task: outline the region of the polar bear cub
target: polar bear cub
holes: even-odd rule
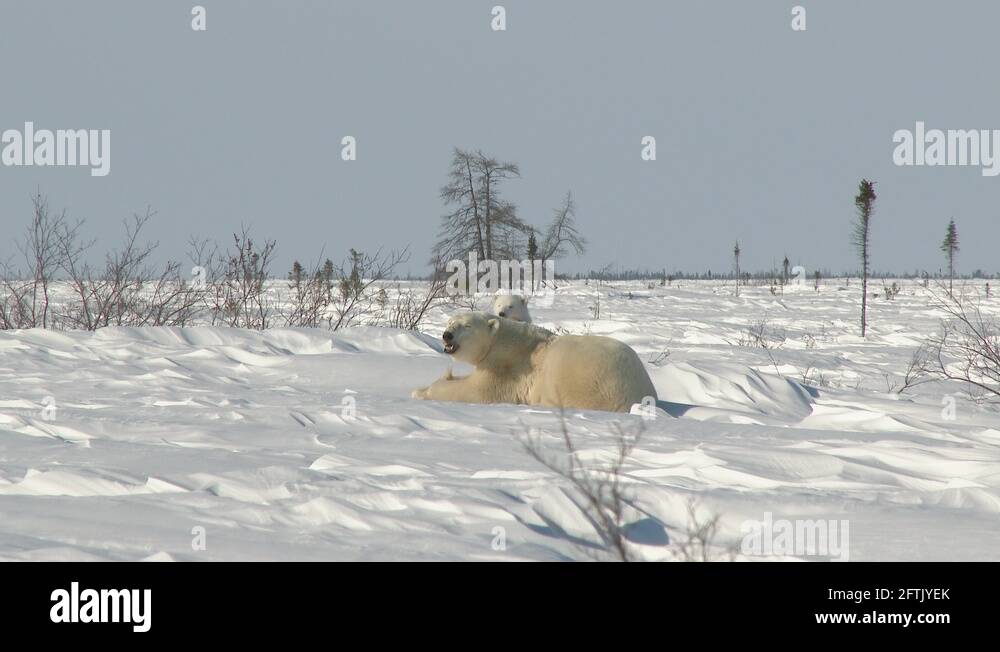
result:
[[[527,299],[519,295],[499,295],[495,297],[492,306],[492,314],[516,321],[528,323],[532,322],[527,306]]]
[[[625,412],[648,396],[656,400],[656,391],[641,361],[631,348],[618,340],[601,336],[557,336],[547,330],[528,324],[473,311],[452,317],[443,333],[444,351],[454,358],[475,366],[474,371],[468,376],[455,378],[450,373],[427,387],[412,392],[412,398],[477,403],[506,403]]]

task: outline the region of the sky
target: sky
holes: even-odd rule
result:
[[[277,239],[277,267],[364,250],[410,248],[414,255],[401,272],[423,273],[445,208],[439,197],[453,148],[478,149],[520,165],[521,177],[504,188],[522,218],[542,229],[568,190],[574,192],[579,229],[591,242],[585,255],[560,261],[556,271],[570,273],[605,267],[728,271],[737,238],[744,269],[770,269],[785,256],[808,271],[857,269],[850,239],[858,181],[873,178],[879,195],[872,227],[873,268],[900,271],[946,267],[939,247],[951,217],[959,230],[958,272],[1000,272],[1000,176],[986,177],[975,167],[900,167],[893,164],[893,133],[923,120],[929,129],[1000,129],[1000,93],[995,64],[1000,5],[994,0],[948,2],[810,0],[624,0],[613,3],[544,0],[204,1],[207,30],[191,30],[193,2],[6,0],[0,6],[0,129],[111,129],[110,174],[92,177],[86,167],[0,166],[0,257],[14,254],[11,239],[27,225],[36,188],[73,218],[82,218],[100,253],[117,245],[123,220],[150,207],[157,212],[146,235],[160,242],[159,257],[183,260],[190,236],[227,240],[245,224],[257,237]],[[357,139],[357,161],[341,160],[342,137]],[[491,30],[495,4],[506,9],[506,31]],[[656,138],[656,161],[641,158],[643,137]],[[805,8],[806,31],[791,29],[795,5]]]

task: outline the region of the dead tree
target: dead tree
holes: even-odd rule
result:
[[[862,282],[861,328],[861,336],[865,337],[867,329],[867,289],[870,270],[870,233],[871,219],[874,209],[874,202],[877,197],[874,190],[874,182],[864,179],[859,183],[859,191],[855,199],[855,204],[857,211],[857,220],[853,234],[852,242],[857,249],[861,260]]]
[[[586,251],[587,240],[580,235],[575,223],[575,217],[576,207],[571,192],[567,192],[562,205],[556,211],[543,239],[538,256],[543,264],[548,260],[556,259],[565,255],[568,249],[572,249],[579,256]]]
[[[443,217],[439,240],[434,247],[434,256],[445,261],[452,259],[465,259],[470,252],[475,252],[480,260],[516,259],[517,235],[531,232],[531,227],[518,217],[515,205],[501,198],[500,193],[503,182],[520,176],[518,165],[508,162],[502,162],[479,151],[470,152],[455,148],[447,183],[439,192],[445,204],[455,208]]]

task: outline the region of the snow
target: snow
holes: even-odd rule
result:
[[[0,331],[0,560],[584,560],[596,555],[597,532],[570,485],[526,454],[518,439],[530,429],[542,429],[549,452],[559,454],[559,414],[539,407],[412,401],[410,390],[430,383],[450,367],[437,341],[450,310],[438,310],[418,333],[367,326],[338,332],[290,328],[253,332],[221,328],[106,328],[96,332]],[[630,344],[645,362],[660,396],[656,418],[571,410],[564,415],[582,461],[600,467],[613,453],[615,425],[645,429],[623,472],[632,496],[628,535],[641,559],[675,559],[691,528],[689,505],[701,516],[720,518],[714,548],[721,555],[739,544],[743,522],[765,518],[849,520],[851,560],[1000,560],[1000,411],[968,399],[958,384],[928,383],[899,394],[889,389],[900,381],[913,350],[940,320],[922,287],[909,281],[895,300],[872,299],[869,337],[858,336],[858,284],[832,280],[819,287],[789,286],[783,295],[746,287],[738,299],[724,282],[614,283],[601,286],[601,319],[591,317],[597,285],[576,282],[561,288],[550,307],[530,305],[535,323],[560,332],[606,334]],[[749,321],[765,319],[786,338],[776,350],[740,345]],[[983,308],[1000,314],[1000,300],[984,299]],[[191,544],[202,527],[205,546]],[[954,419],[944,408],[954,398]]]

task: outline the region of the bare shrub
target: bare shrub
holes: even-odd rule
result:
[[[319,327],[326,322],[329,308],[333,301],[334,275],[335,271],[332,263],[328,258],[322,266],[316,265],[307,271],[297,260],[294,264],[288,279],[288,289],[290,294],[284,318],[285,326],[292,327]]]
[[[271,326],[275,310],[274,298],[268,294],[266,286],[276,245],[274,240],[266,240],[260,245],[254,240],[246,226],[238,233],[234,233],[232,249],[226,250],[219,259],[213,249],[210,258],[212,282],[207,285],[203,293],[204,300],[207,305],[212,325],[218,325],[259,330],[263,330]],[[207,244],[202,253],[207,255]]]
[[[332,330],[360,325],[387,326],[412,330],[417,328],[430,309],[448,298],[446,278],[442,271],[435,271],[426,288],[404,287],[401,283],[389,281],[398,266],[409,259],[408,249],[383,254],[382,250],[369,254],[351,249],[348,258],[337,267],[328,258],[323,265],[306,270],[296,261],[288,280],[289,295],[284,315],[286,326],[326,327]]]
[[[772,327],[765,314],[761,319],[750,321],[737,341],[738,346],[757,348],[761,348],[768,351],[776,350],[784,344],[787,338],[783,330]]]
[[[901,290],[900,286],[894,281],[891,286],[886,286],[884,278],[882,284],[883,295],[886,300],[894,300]]]
[[[447,280],[439,274],[435,274],[431,279],[427,288],[421,291],[411,288],[403,288],[397,283],[395,290],[395,300],[390,302],[387,294],[380,295],[379,301],[380,313],[379,323],[386,326],[411,330],[416,330],[430,309],[448,298],[446,293],[447,287]],[[385,293],[384,287],[380,292]],[[385,297],[384,303],[381,296]]]
[[[0,329],[23,328],[49,328],[52,320],[51,288],[59,273],[65,269],[67,256],[75,256],[88,246],[79,242],[78,233],[83,221],[69,222],[64,211],[57,214],[50,212],[47,200],[39,191],[32,196],[33,210],[32,220],[20,240],[15,241],[15,246],[20,255],[22,267],[6,262],[0,269]]]
[[[122,247],[106,255],[103,267],[95,269],[82,260],[84,250],[76,245],[74,239],[65,237],[62,241],[64,266],[73,297],[60,311],[59,319],[62,327],[90,330],[108,326],[184,326],[192,320],[200,303],[199,293],[182,275],[180,263],[169,261],[160,269],[150,263],[151,256],[158,246],[156,242],[140,242],[140,232],[156,213],[148,209],[143,215],[135,214],[131,222],[124,222],[125,235]]]
[[[930,364],[931,357],[930,352],[930,348],[927,343],[923,343],[913,353],[908,364],[907,369],[904,375],[902,384],[898,388],[897,393],[901,394],[907,390],[918,385],[935,380]]]
[[[765,351],[771,364],[778,375],[782,375],[774,355],[775,351],[783,346],[787,338],[784,330],[771,327],[766,315],[760,319],[749,321],[746,327],[737,340],[736,345],[743,347],[760,348]]]
[[[585,512],[593,523],[607,550],[624,563],[635,559],[626,536],[625,511],[632,499],[625,487],[623,469],[628,458],[640,440],[643,430],[643,422],[639,420],[634,432],[629,432],[619,423],[615,423],[615,455],[610,465],[604,468],[586,468],[579,458],[576,445],[569,432],[565,415],[560,412],[560,432],[563,449],[561,454],[549,452],[542,442],[542,431],[534,432],[528,427],[519,440],[527,453],[544,466],[570,482],[583,498],[586,504]]]
[[[34,209],[33,217],[23,239],[15,243],[26,267],[17,270],[10,264],[5,265],[0,283],[0,328],[66,328],[91,330],[110,325],[144,326],[149,325],[184,325],[195,315],[199,297],[182,277],[178,263],[169,262],[158,270],[148,262],[158,243],[140,243],[140,232],[155,214],[150,209],[124,223],[125,235],[122,247],[107,255],[103,266],[94,268],[85,261],[85,256],[94,241],[83,242],[79,234],[84,221],[70,222],[63,211],[57,215],[50,212],[47,201],[39,192],[32,197]],[[55,304],[51,294],[54,283],[65,279],[69,294]]]
[[[930,337],[919,361],[920,370],[937,378],[960,381],[968,386],[971,396],[976,399],[1000,398],[1000,329],[995,316],[983,312],[978,301],[972,300],[966,301],[962,295],[944,291],[932,293],[934,306],[947,314],[938,332]]]
[[[830,387],[830,382],[824,373],[815,369],[812,363],[810,363],[803,372],[801,376],[801,382],[805,385],[814,384],[820,387]]]
[[[714,561],[715,540],[718,534],[720,515],[714,514],[703,516],[699,514],[699,507],[697,499],[691,498],[686,503],[687,517],[686,538],[676,546],[680,559],[689,562],[707,562]],[[735,556],[735,550],[730,549],[729,556],[730,562]]]
[[[384,255],[381,249],[372,254],[351,249],[348,259],[336,269],[337,287],[332,298],[332,313],[329,319],[329,329],[334,330],[371,322],[378,310],[381,283],[392,275],[396,267],[409,259],[408,248],[398,251],[394,250]]]

